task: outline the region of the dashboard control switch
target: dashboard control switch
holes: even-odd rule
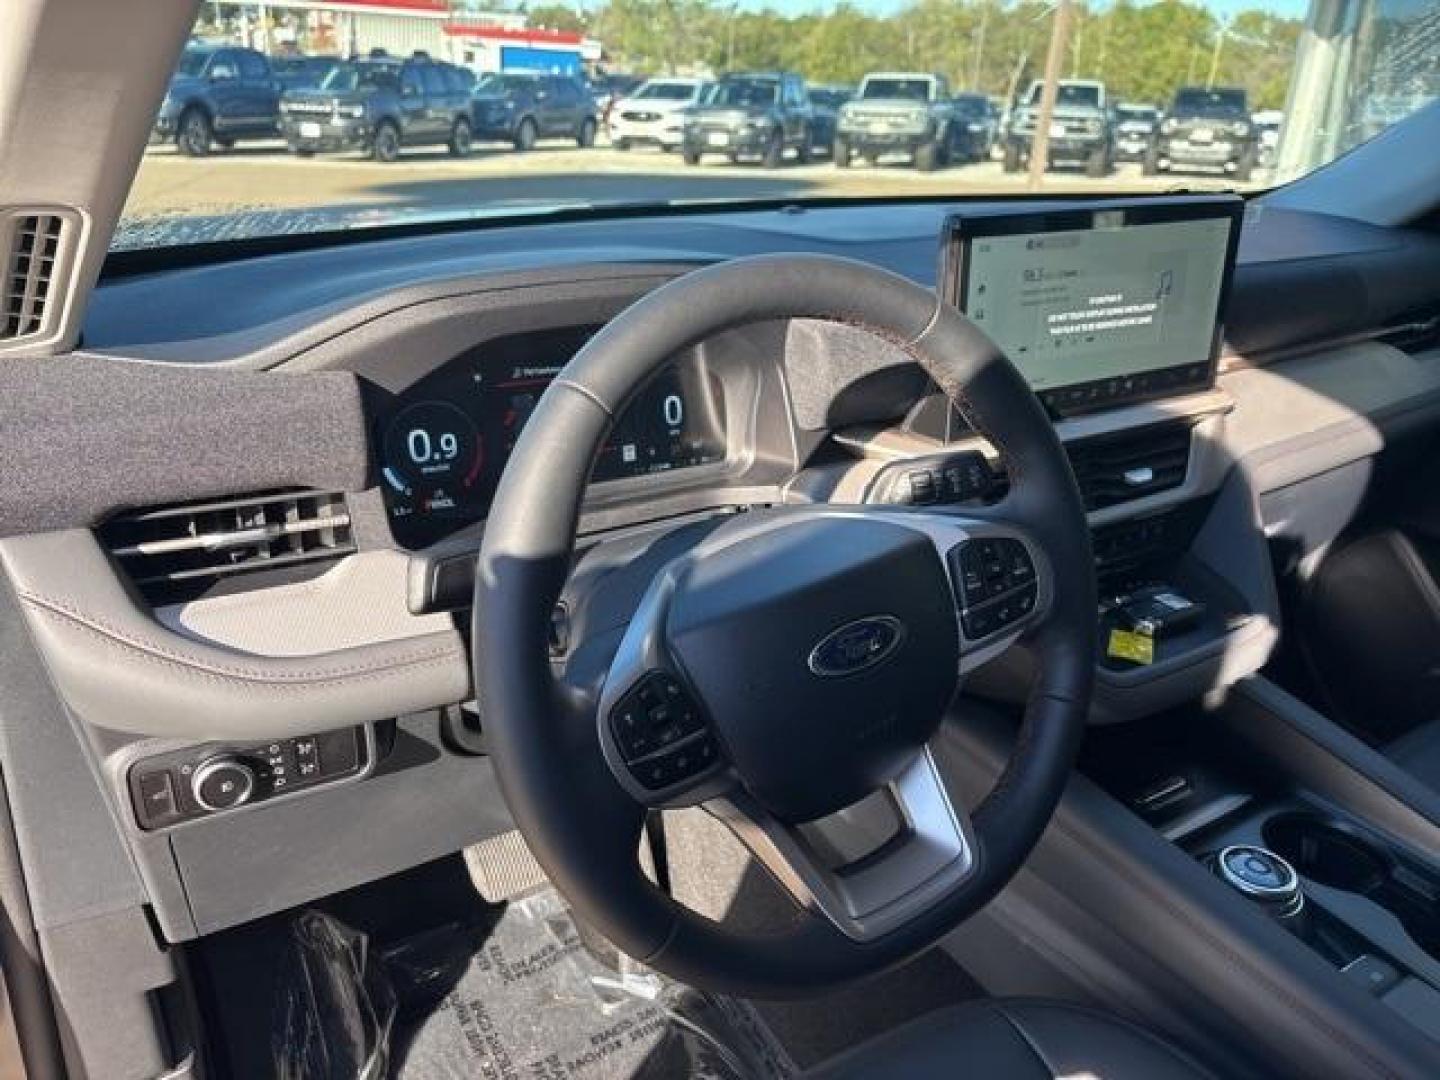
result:
[[[256,772],[248,763],[237,757],[223,755],[209,759],[196,768],[191,778],[191,793],[198,804],[206,810],[217,811],[235,808],[247,802],[255,792]]]
[[[178,812],[173,776],[167,769],[141,774],[138,781],[138,789],[142,814],[150,825],[164,824],[177,816]]]
[[[918,505],[926,505],[936,502],[939,496],[939,490],[936,480],[936,475],[928,470],[916,470],[910,472],[907,477],[909,485],[911,497],[910,501]]]

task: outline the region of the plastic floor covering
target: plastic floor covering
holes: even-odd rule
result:
[[[799,1072],[748,1003],[698,993],[620,957],[607,964],[588,946],[557,893],[548,888],[507,904],[500,915],[483,926],[446,925],[376,951],[364,934],[321,912],[307,911],[294,916],[272,1053],[276,1075],[284,1080],[574,1080],[782,1080]]]

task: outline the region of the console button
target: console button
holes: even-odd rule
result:
[[[716,746],[710,735],[704,735],[632,765],[632,770],[641,784],[649,790],[658,790],[693,779],[715,764],[719,757]]]
[[[995,632],[999,626],[993,605],[965,612],[962,616],[962,623],[966,636],[973,640],[981,639]]]
[[[1362,986],[1366,991],[1376,996],[1382,995],[1400,981],[1401,974],[1394,966],[1385,960],[1370,954],[1362,954],[1343,967],[1340,971],[1348,978]]]
[[[162,823],[177,815],[178,809],[172,773],[168,770],[144,773],[140,776],[137,784],[142,815],[145,820],[151,823]]]
[[[676,679],[663,673],[650,673],[617,703],[610,717],[611,733],[624,761],[633,762],[680,742],[702,731],[705,725],[699,709]]]
[[[624,758],[630,760],[644,756],[655,749],[653,733],[650,728],[648,714],[637,696],[624,698],[611,715],[612,734]]]
[[[926,470],[916,470],[908,473],[908,481],[910,489],[911,501],[916,504],[922,505],[934,503],[939,497],[939,487],[937,482],[936,474]]]
[[[237,807],[247,802],[255,791],[256,775],[252,767],[241,759],[228,756],[219,756],[208,760],[197,768],[191,778],[191,790],[196,802],[206,810],[218,811]]]

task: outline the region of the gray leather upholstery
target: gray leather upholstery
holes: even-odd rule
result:
[[[1391,743],[1386,749],[1386,755],[1440,795],[1440,719],[1424,724]]]
[[[994,999],[937,1011],[858,1047],[807,1074],[807,1080],[875,1080],[892,1077],[908,1080],[959,1080],[962,1076],[993,1080],[1056,1080],[1061,1077],[1095,1077],[1107,1080],[1202,1080],[1213,1075],[1170,1044],[1124,1020],[1069,1004],[1032,1000]]]

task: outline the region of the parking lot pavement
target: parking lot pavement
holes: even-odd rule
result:
[[[508,209],[591,202],[802,198],[836,196],[1016,193],[1027,190],[1025,174],[1008,174],[993,160],[922,173],[899,161],[841,169],[824,160],[772,170],[717,161],[687,168],[677,155],[651,151],[619,151],[605,147],[582,149],[556,144],[522,154],[505,147],[480,146],[470,158],[452,159],[442,150],[408,150],[397,164],[378,164],[354,155],[302,159],[291,156],[278,144],[253,144],[200,159],[183,158],[168,146],[148,150],[126,206],[126,217],[148,219],[178,214],[220,214],[343,204],[351,210],[434,212]],[[1046,177],[1046,192],[1127,192],[1228,187],[1225,177],[1143,177],[1137,164],[1121,164],[1109,178],[1091,179],[1079,173],[1055,171]]]

